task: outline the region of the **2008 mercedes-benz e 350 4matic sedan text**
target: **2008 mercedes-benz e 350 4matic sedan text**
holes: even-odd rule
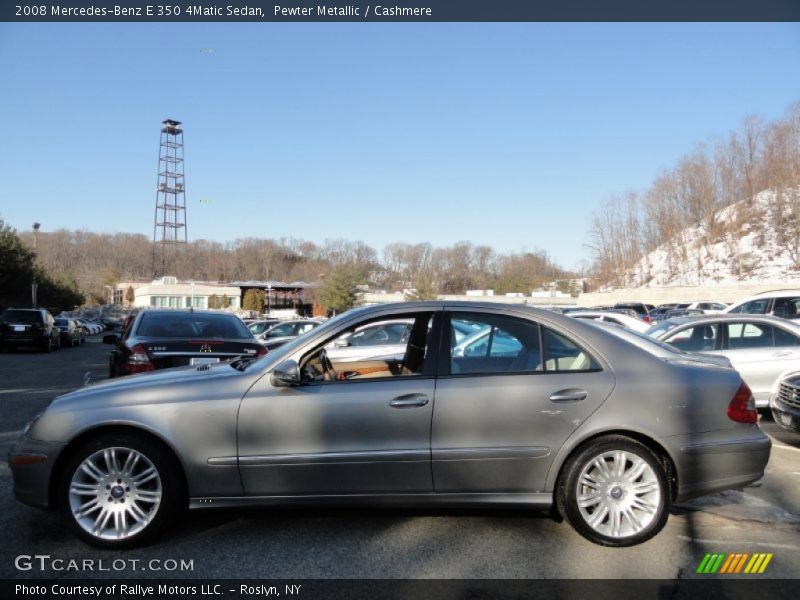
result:
[[[183,508],[292,504],[514,505],[553,510],[593,543],[625,547],[651,538],[664,526],[673,502],[730,488],[743,487],[763,476],[771,444],[759,427],[751,393],[736,371],[720,362],[675,350],[665,345],[542,310],[499,304],[430,302],[375,306],[344,313],[269,355],[216,364],[169,369],[98,384],[56,398],[26,429],[9,454],[18,499],[31,505],[60,509],[70,527],[84,540],[104,547],[137,545],[163,528]],[[325,347],[370,322],[406,320],[411,326],[403,352],[348,360],[329,357]],[[456,352],[458,327],[486,332],[469,352]]]

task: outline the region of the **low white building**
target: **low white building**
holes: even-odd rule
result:
[[[133,303],[135,307],[172,308],[187,308],[206,309],[210,308],[209,299],[214,299],[217,303],[216,307],[221,308],[239,309],[241,305],[241,287],[208,282],[178,281],[176,277],[166,276],[146,284],[140,285],[134,289],[135,299]]]

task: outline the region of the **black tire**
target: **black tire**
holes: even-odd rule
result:
[[[41,348],[44,353],[49,353],[53,351],[52,339],[49,337],[45,340],[45,344]]]
[[[604,546],[619,547],[632,546],[645,542],[660,532],[666,524],[671,504],[671,490],[664,464],[656,454],[643,444],[621,435],[613,435],[596,439],[582,447],[570,457],[563,467],[556,489],[556,501],[559,512],[579,534],[594,543]],[[621,463],[630,466],[631,475],[635,474],[634,458],[644,460],[647,481],[644,474],[632,484],[626,481],[626,477],[613,474],[608,482],[599,483],[596,492],[597,497],[602,499],[594,506],[579,507],[578,500],[579,489],[586,494],[584,498],[593,503],[593,486],[582,483],[579,488],[579,477],[589,468],[589,475],[598,475],[595,459],[600,458],[607,469],[610,461],[613,469],[616,463],[613,457],[615,452],[621,452],[624,459]],[[633,519],[626,514],[617,517],[617,535],[607,535],[607,531],[613,531],[615,524],[610,511],[604,514],[601,508],[604,504],[619,508],[614,511],[618,515],[628,508]],[[652,487],[653,491],[645,493],[641,506],[648,505],[648,511],[639,508],[638,499],[630,491],[629,485],[637,485],[643,490]],[[593,515],[599,518],[594,526],[589,522]]]
[[[151,540],[178,516],[187,506],[181,468],[173,454],[160,443],[144,435],[133,433],[101,434],[77,448],[65,462],[58,491],[58,505],[65,522],[75,535],[92,546],[109,549],[121,549],[139,546]],[[139,491],[145,487],[154,485],[153,479],[136,487],[119,474],[121,485],[110,488],[103,478],[97,486],[100,491],[99,512],[93,510],[87,516],[89,521],[95,518],[100,519],[103,512],[125,511],[126,522],[133,513],[133,506],[138,506],[148,521],[141,529],[122,538],[107,537],[114,534],[109,531],[96,534],[86,530],[78,521],[73,512],[77,504],[84,501],[84,497],[71,496],[70,491],[74,478],[86,477],[80,467],[84,461],[97,453],[114,448],[121,462],[130,450],[144,458],[137,461],[137,468],[149,468],[148,463],[156,470],[160,498],[159,502],[135,502]],[[101,459],[94,459],[100,472],[107,471],[113,474],[114,469],[103,463]],[[145,473],[133,471],[132,480]],[[111,497],[118,492],[123,496],[119,499]],[[134,528],[140,524],[131,522]],[[115,474],[109,483],[114,483]],[[93,479],[86,479],[93,485]],[[152,493],[152,487],[145,491]],[[90,502],[92,498],[91,492],[88,496]]]

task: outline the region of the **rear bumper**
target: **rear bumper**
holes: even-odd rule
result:
[[[0,340],[0,344],[11,346],[42,346],[48,343],[48,336],[40,334],[21,334],[17,335],[11,334],[4,334]]]
[[[8,462],[13,476],[14,494],[17,500],[28,505],[43,508],[52,508],[50,484],[55,463],[64,446],[63,444],[37,441],[26,437],[21,437],[12,447],[8,455]],[[41,460],[40,456],[45,458],[40,462],[31,462]]]
[[[730,430],[670,438],[670,443],[678,443],[677,450],[678,460],[676,461],[678,484],[676,501],[680,502],[696,497],[729,489],[742,488],[760,479],[768,462],[771,450],[771,441],[757,425],[738,425]]]

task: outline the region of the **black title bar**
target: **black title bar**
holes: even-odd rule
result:
[[[11,22],[362,22],[629,22],[779,22],[800,21],[800,0],[387,0],[339,1],[331,2],[307,0],[194,0],[15,0],[0,4],[0,21]]]

